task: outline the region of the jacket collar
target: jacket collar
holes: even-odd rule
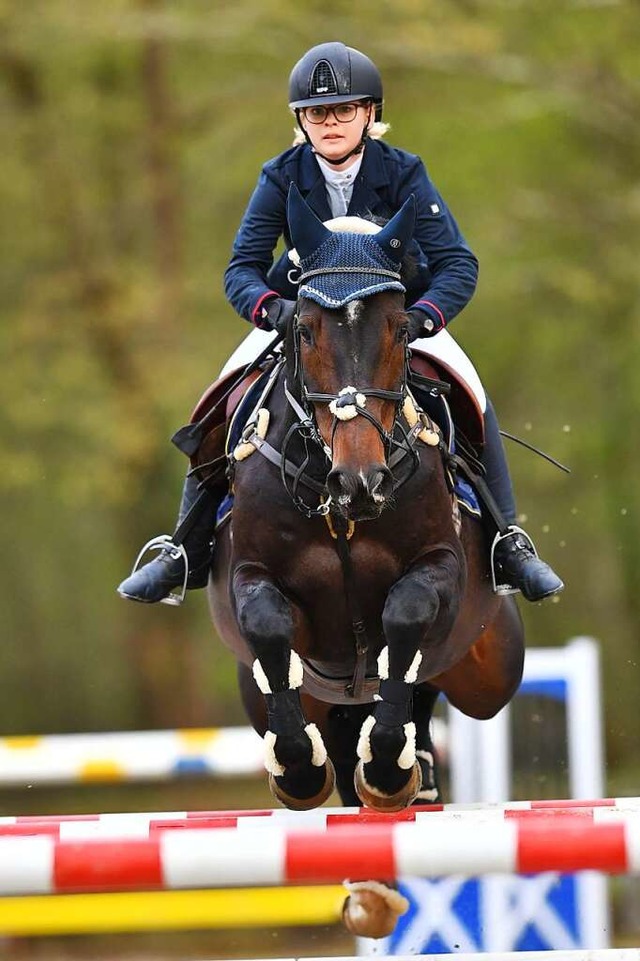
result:
[[[368,211],[374,212],[380,199],[379,193],[377,189],[389,183],[389,176],[384,164],[382,147],[375,141],[367,140],[361,167],[354,184],[353,194],[347,214],[360,215]],[[311,208],[323,222],[332,217],[328,201],[325,181],[319,166],[309,145],[305,144],[302,148],[298,185],[302,194]]]

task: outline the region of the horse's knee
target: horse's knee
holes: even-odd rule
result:
[[[271,678],[283,679],[289,674],[291,646],[293,639],[293,618],[289,602],[277,587],[269,581],[264,580],[244,586],[236,592],[236,609],[238,625],[241,633],[254,655]],[[282,680],[275,683],[279,686]]]
[[[440,604],[440,599],[437,591],[431,584],[420,578],[407,576],[395,584],[389,592],[382,615],[383,627],[386,636],[393,634],[402,634],[413,631],[417,625],[423,628],[433,622],[437,616]]]
[[[238,624],[243,634],[249,641],[256,639],[268,641],[287,640],[291,637],[293,626],[292,614],[288,600],[274,584],[265,580],[245,587],[236,600]]]

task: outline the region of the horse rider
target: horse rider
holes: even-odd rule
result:
[[[225,294],[237,313],[258,328],[244,340],[224,370],[233,369],[258,356],[266,339],[284,331],[295,311],[297,291],[287,251],[274,263],[274,250],[282,235],[289,250],[292,246],[286,219],[286,199],[290,184],[294,182],[321,221],[344,215],[390,218],[413,193],[419,208],[412,247],[417,269],[407,284],[406,303],[412,347],[429,349],[440,341],[474,372],[470,361],[444,329],[467,304],[475,291],[479,266],[441,195],[437,191],[419,157],[387,144],[382,138],[389,126],[383,123],[383,87],[379,70],[366,55],[338,41],[315,45],[295,65],[289,79],[289,106],[298,121],[294,145],[265,164],[239,227],[225,276]],[[538,601],[562,590],[564,584],[548,564],[538,557],[530,537],[516,525],[516,508],[510,476],[493,406],[485,395],[485,442],[482,457],[486,483],[506,522],[503,535],[494,542],[492,558],[496,588],[502,594],[519,590],[528,601]],[[187,588],[203,587],[207,581],[212,554],[215,523],[220,497],[201,496],[181,548],[168,539],[155,559],[141,567],[121,583],[117,592],[129,599],[150,603],[164,599],[184,581],[188,564]],[[200,494],[197,478],[187,476],[177,523],[181,523]]]

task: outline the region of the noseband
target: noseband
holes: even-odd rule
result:
[[[398,421],[398,413],[406,395],[406,375],[404,375],[402,389],[395,391],[369,387],[357,388],[350,386],[344,387],[336,394],[328,394],[308,391],[303,382],[304,397],[310,404],[323,403],[327,404],[333,417],[332,436],[332,447],[336,429],[340,422],[345,422],[351,420],[360,415],[370,422],[378,432],[384,444],[387,455],[393,444],[397,444],[393,437],[394,430]],[[369,397],[392,401],[395,405],[394,421],[391,432],[387,432],[380,421],[366,407],[366,402]]]

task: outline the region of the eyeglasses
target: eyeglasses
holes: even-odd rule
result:
[[[314,124],[323,124],[331,112],[337,121],[341,123],[347,123],[351,121],[356,117],[359,107],[367,105],[360,102],[351,102],[338,104],[331,106],[319,105],[307,106],[302,109],[302,114],[309,123]]]

